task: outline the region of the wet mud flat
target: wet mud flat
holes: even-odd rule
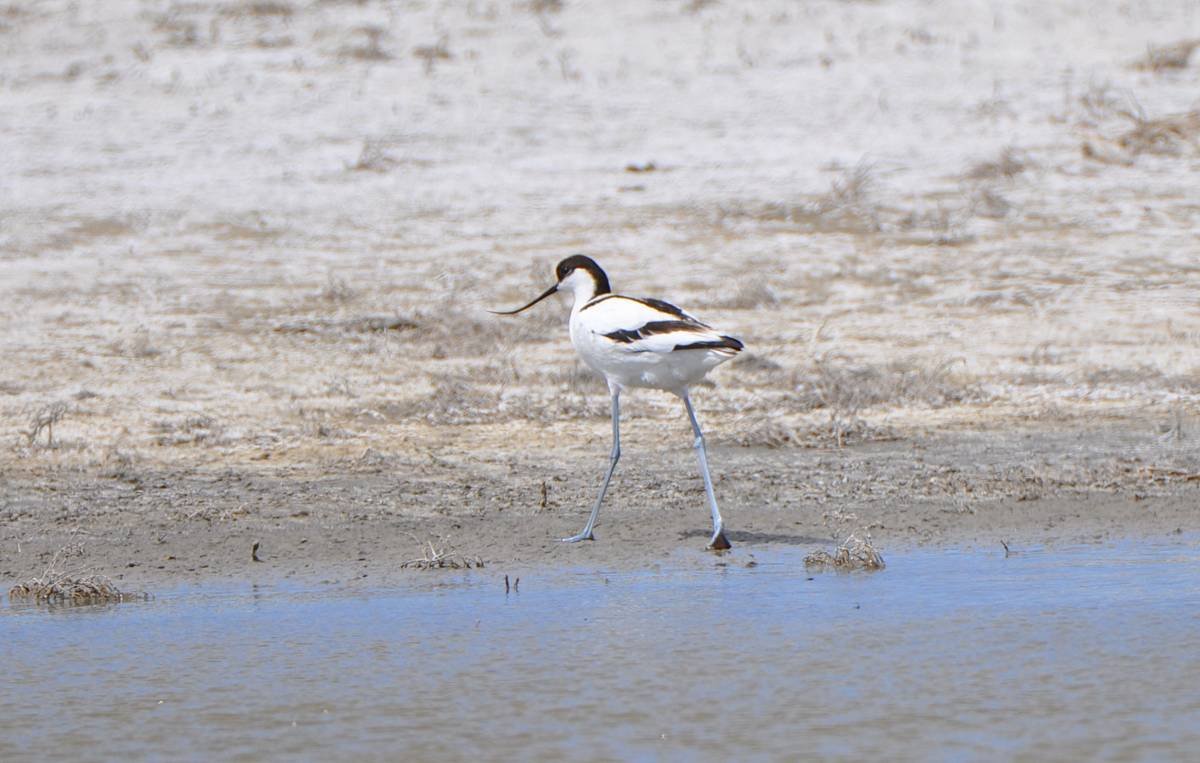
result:
[[[335,585],[213,584],[179,586],[146,603],[93,607],[0,606],[0,629],[11,654],[39,656],[10,661],[0,681],[0,754],[6,759],[277,759],[331,755],[383,760],[396,754],[571,761],[671,755],[697,759],[828,757],[837,759],[1034,758],[1041,760],[1187,758],[1200,740],[1200,706],[1193,679],[1200,666],[1194,644],[1200,608],[1200,547],[1194,534],[1159,543],[1110,543],[1003,551],[927,549],[891,554],[880,573],[811,574],[794,546],[759,549],[752,556],[693,554],[644,568],[523,569],[519,588],[506,590],[500,569],[431,572],[382,588],[367,580]]]
[[[624,457],[601,515],[596,542],[564,544],[556,540],[576,532],[586,518],[604,466],[604,423],[597,420],[590,436],[554,450],[486,449],[486,432],[415,462],[402,454],[330,462],[309,467],[183,468],[105,473],[76,469],[6,474],[0,542],[0,574],[9,586],[54,567],[109,576],[122,588],[155,592],[189,581],[407,581],[433,556],[477,560],[487,567],[642,569],[704,548],[708,522],[702,487],[686,436],[658,445],[660,425],[634,421],[625,439]],[[1173,537],[1196,530],[1200,461],[1191,443],[1165,439],[1151,427],[1121,427],[1070,432],[974,432],[825,449],[747,448],[714,440],[710,458],[737,560],[758,552],[829,550],[852,533],[868,535],[883,553],[933,545],[998,550],[1002,545],[1040,546]]]

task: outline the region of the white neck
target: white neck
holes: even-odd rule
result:
[[[577,312],[589,301],[596,296],[596,284],[590,273],[581,269],[577,269],[559,283],[559,292],[570,292],[573,296],[573,312]]]

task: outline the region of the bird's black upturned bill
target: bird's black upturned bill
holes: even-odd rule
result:
[[[556,284],[541,295],[522,307],[513,310],[505,311],[488,311],[493,314],[502,315],[513,315],[521,312],[529,308],[558,291],[558,284]]]

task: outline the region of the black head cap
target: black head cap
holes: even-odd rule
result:
[[[588,272],[593,278],[596,284],[596,295],[611,293],[611,289],[606,275],[597,263],[589,257],[577,254],[569,257],[559,262],[556,268],[556,275],[559,282],[568,276],[573,270],[582,269]]]

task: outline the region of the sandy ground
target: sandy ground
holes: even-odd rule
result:
[[[1200,474],[1200,268],[1198,264],[1200,119],[1194,86],[1200,54],[1164,55],[1158,47],[1200,38],[1200,9],[1190,3],[756,3],[453,3],[314,2],[47,2],[0,5],[0,577],[17,581],[55,560],[151,587],[194,576],[391,574],[430,541],[500,564],[633,564],[702,545],[707,520],[682,413],[667,395],[631,395],[620,475],[594,544],[564,548],[551,541],[581,526],[608,450],[604,388],[579,370],[566,338],[562,304],[514,319],[492,319],[484,308],[515,305],[546,288],[555,260],[580,250],[602,261],[618,290],[670,299],[747,341],[748,351],[695,393],[735,545],[818,544],[866,527],[881,545],[1071,541],[1194,530]]]

